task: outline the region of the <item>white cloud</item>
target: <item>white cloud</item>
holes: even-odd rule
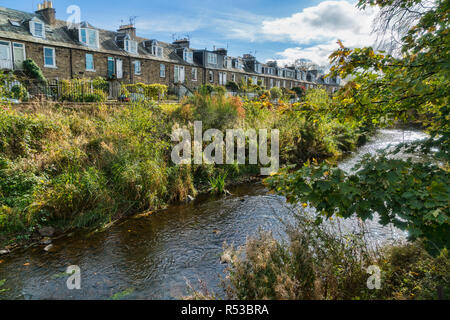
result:
[[[168,33],[182,33],[191,32],[195,31],[204,25],[203,20],[197,17],[191,18],[182,17],[176,16],[165,16],[163,17],[149,20],[139,21],[135,24],[138,30],[143,33],[161,32]],[[173,22],[176,21],[176,23]]]
[[[320,3],[316,6],[305,8],[304,10],[289,17],[264,21],[262,25],[262,33],[276,39],[290,41],[298,43],[298,47],[290,48],[278,53],[282,58],[279,61],[283,63],[291,62],[298,58],[304,58],[309,59],[319,64],[326,64],[330,53],[338,47],[336,43],[338,39],[343,41],[344,45],[352,47],[372,45],[375,41],[375,36],[371,35],[372,23],[377,11],[373,9],[359,10],[353,2],[341,0],[339,1],[325,1]]]

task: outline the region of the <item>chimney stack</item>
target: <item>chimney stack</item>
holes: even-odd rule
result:
[[[56,23],[56,11],[53,7],[53,5],[52,1],[44,1],[42,4],[38,4],[38,9],[35,13],[41,15],[46,21],[49,25],[55,25]]]
[[[130,35],[133,39],[136,38],[136,29],[134,25],[132,24],[127,24],[129,25],[124,25],[120,26],[118,32],[121,33],[126,33]]]
[[[179,48],[189,48],[190,46],[190,40],[187,38],[183,38],[185,39],[179,39],[174,41],[173,44],[175,46]]]

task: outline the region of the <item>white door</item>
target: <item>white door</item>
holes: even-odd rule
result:
[[[220,72],[219,75],[219,84],[222,85],[226,85],[227,81],[227,73]]]
[[[121,59],[117,59],[116,62],[116,69],[117,75],[116,73],[117,79],[122,79],[123,77],[123,61]]]
[[[12,65],[11,52],[10,42],[0,41],[0,69],[12,69]]]
[[[185,70],[184,66],[174,66],[174,82],[177,83],[184,83],[185,79]]]
[[[21,43],[13,43],[14,66],[15,69],[23,69],[23,61],[25,61],[26,57],[25,49],[25,45]]]
[[[180,82],[184,83],[185,79],[185,68],[186,67],[182,66],[180,68],[180,77],[179,75]]]

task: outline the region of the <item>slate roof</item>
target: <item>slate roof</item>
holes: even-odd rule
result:
[[[134,37],[138,44],[138,54],[131,54],[120,48],[116,42],[116,37],[124,34],[123,33],[96,28],[87,22],[82,23],[91,28],[98,30],[99,34],[99,48],[91,48],[80,43],[78,39],[78,29],[69,30],[65,21],[59,20],[53,25],[45,24],[45,39],[32,36],[29,30],[29,21],[34,18],[40,19],[45,23],[45,18],[37,13],[30,13],[7,8],[0,6],[0,36],[8,39],[38,43],[49,45],[99,52],[138,58],[143,59],[149,59],[164,62],[169,62],[182,65],[188,65],[196,67],[203,67],[196,62],[190,63],[185,61],[176,52],[177,47],[169,43],[158,41],[158,45],[163,48],[163,57],[154,56],[144,46],[144,41],[155,40],[139,37]],[[232,68],[226,68],[221,66],[209,69],[221,70],[236,73],[245,73],[251,76],[266,76],[279,79],[288,79],[279,76],[264,74],[257,74],[247,66],[244,58],[244,70]],[[19,23],[19,27],[10,22],[15,21]],[[274,67],[270,63],[261,65],[268,66]],[[189,48],[194,51],[204,51],[191,48]],[[311,83],[313,82],[299,80],[305,83]],[[215,51],[205,50],[211,53]]]
[[[69,30],[65,21],[57,20],[55,25],[51,25],[45,24],[45,39],[34,37],[30,34],[28,22],[33,18],[37,18],[45,22],[44,16],[34,13],[29,13],[12,9],[6,8],[0,6],[0,36],[6,38],[57,46],[107,53],[118,55],[128,56],[184,64],[188,64],[174,53],[175,48],[170,44],[158,41],[159,45],[164,48],[162,57],[153,56],[150,52],[145,49],[142,42],[150,39],[136,37],[134,40],[138,41],[138,55],[132,54],[125,51],[117,45],[115,37],[124,33],[101,29],[88,24],[89,27],[99,31],[99,48],[91,48],[82,44],[78,40],[78,30]],[[21,26],[15,26],[10,23],[10,20],[19,22]]]

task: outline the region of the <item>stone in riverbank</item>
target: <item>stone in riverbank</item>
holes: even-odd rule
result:
[[[6,250],[0,250],[0,256],[9,254],[10,252],[11,251],[4,249]]]
[[[55,233],[55,229],[52,227],[44,227],[39,229],[39,234],[43,237],[52,237],[54,234]]]

